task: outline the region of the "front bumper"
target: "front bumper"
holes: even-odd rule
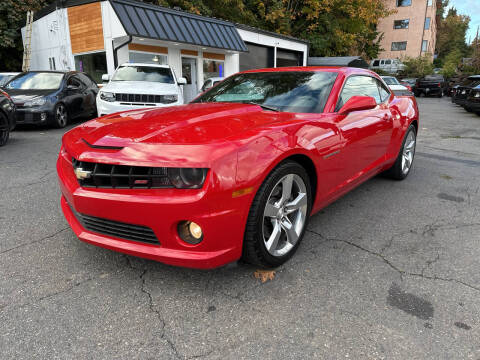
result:
[[[480,112],[480,100],[479,98],[471,99],[472,98],[468,99],[467,100],[464,106],[470,109],[471,111],[476,112]]]
[[[54,114],[53,110],[50,106],[28,107],[21,107],[17,106],[15,114],[16,122],[18,124],[45,124],[50,121],[54,118]]]
[[[177,102],[168,104],[155,104],[155,106],[148,105],[148,106],[140,104],[133,104],[125,105],[117,101],[113,102],[108,102],[100,99],[100,97],[97,97],[96,106],[97,104],[97,113],[98,117],[111,114],[113,113],[127,111],[132,110],[145,109],[155,107],[166,107],[178,105],[182,105],[184,103],[179,99]]]
[[[61,204],[64,215],[73,230],[80,240],[104,248],[177,266],[196,268],[215,268],[237,260],[241,257],[244,232],[249,207],[252,199],[250,195],[233,199],[231,191],[214,191],[208,180],[211,176],[210,171],[203,189],[194,190],[172,189],[101,189],[80,187],[76,178],[68,155],[64,152],[58,157],[57,168],[62,195]],[[81,214],[124,223],[148,227],[153,230],[160,244],[152,244],[119,238],[87,230],[75,215],[74,211]],[[199,245],[191,245],[181,240],[177,232],[177,224],[182,220],[194,221],[202,227],[204,238]]]

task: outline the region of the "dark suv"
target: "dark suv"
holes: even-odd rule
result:
[[[440,75],[428,75],[418,80],[415,87],[415,96],[432,96],[443,97],[446,91],[446,83],[444,78]]]
[[[467,104],[467,99],[469,96],[472,89],[480,84],[480,75],[473,75],[475,76],[470,76],[466,79],[463,82],[453,89],[452,94],[452,102],[456,104],[464,107],[467,111],[471,111]]]

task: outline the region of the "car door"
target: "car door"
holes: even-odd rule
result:
[[[77,75],[72,75],[67,78],[64,102],[65,102],[70,117],[73,118],[78,116],[82,113],[83,105],[83,93],[86,86],[80,80]]]
[[[83,93],[84,97],[83,102],[82,116],[87,116],[96,113],[96,97],[99,89],[96,83],[87,75],[83,73],[78,74],[80,79],[85,86]]]
[[[390,92],[380,81],[373,77],[364,75],[352,75],[346,79],[335,109],[337,113],[336,123],[342,136],[343,145],[339,157],[343,167],[340,182],[351,182],[371,172],[384,163],[393,130],[393,117],[388,105]],[[352,96],[372,96],[378,104],[376,108],[370,110],[356,111],[346,114],[339,114],[338,112],[341,108]]]

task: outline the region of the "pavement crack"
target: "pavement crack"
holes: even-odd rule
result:
[[[27,246],[37,243],[41,242],[54,237],[64,231],[68,230],[69,228],[70,227],[66,227],[52,234],[36,240],[32,241],[32,242],[20,244],[11,248],[7,249],[4,250],[0,252],[0,255],[2,255],[11,251]]]
[[[437,255],[433,260],[427,260],[425,266],[422,268],[421,273],[423,277],[425,272],[432,264],[433,264],[439,260],[440,259],[440,255],[438,252]]]
[[[470,284],[462,280],[457,280],[459,279],[441,277],[436,275],[427,275],[423,274],[423,270],[421,273],[415,273],[404,270],[397,267],[382,254],[365,248],[359,245],[347,240],[332,238],[327,238],[326,241],[342,242],[356,248],[380,259],[391,268],[400,274],[401,279],[404,276],[419,277],[425,279],[432,280],[436,280],[448,282],[454,282],[467,287],[476,291],[480,291],[480,287]],[[312,230],[306,230],[318,235],[323,238],[323,236]],[[439,259],[435,259],[431,261],[430,265],[436,261]],[[467,224],[470,226],[473,224]]]
[[[171,339],[167,337],[166,330],[166,323],[162,316],[161,312],[155,308],[155,302],[151,293],[146,286],[146,279],[145,277],[148,272],[148,268],[141,269],[134,266],[129,256],[124,255],[126,260],[129,267],[134,270],[141,271],[139,278],[141,280],[141,284],[140,291],[146,295],[148,301],[148,305],[150,312],[154,314],[161,324],[162,330],[162,335],[159,337],[164,340],[165,340],[173,352],[176,358],[181,359],[182,357],[177,349],[175,343]]]

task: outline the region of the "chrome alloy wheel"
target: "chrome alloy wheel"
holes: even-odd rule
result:
[[[410,131],[407,136],[404,146],[402,156],[402,170],[403,174],[408,174],[412,165],[415,152],[416,142],[416,137],[414,131]]]
[[[272,190],[267,201],[264,212],[263,221],[263,239],[266,250],[272,255],[277,257],[285,255],[293,248],[299,239],[305,225],[308,207],[308,203],[306,186],[302,178],[295,174],[288,174],[279,180]]]
[[[59,104],[56,109],[56,112],[55,116],[59,127],[65,127],[67,124],[67,112],[65,107],[63,104]]]

